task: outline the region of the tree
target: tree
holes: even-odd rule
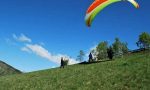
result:
[[[138,47],[141,48],[147,49],[150,48],[150,34],[145,32],[144,32],[140,34],[139,37],[139,38],[136,44],[137,44]]]
[[[97,58],[98,54],[96,50],[96,48],[92,50],[91,51],[91,52],[93,56],[94,61],[97,61]]]
[[[119,39],[120,38],[115,38],[115,42],[112,44],[114,52],[114,55],[117,57],[121,56],[123,54],[122,49],[122,44]]]
[[[112,44],[114,52],[115,57],[119,57],[128,52],[128,50],[127,43],[122,42],[118,39],[120,38],[115,38],[115,42]]]
[[[78,57],[77,55],[77,60],[81,62],[82,60],[83,62],[85,54],[83,50],[80,50],[79,53]]]
[[[129,44],[125,43],[122,43],[122,50],[123,54],[129,53],[128,52],[129,50],[127,46]]]
[[[97,54],[97,59],[99,60],[108,58],[107,57],[107,52],[108,44],[105,40],[104,42],[100,42],[96,48]]]

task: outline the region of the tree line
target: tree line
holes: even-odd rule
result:
[[[115,58],[122,57],[129,52],[128,43],[126,42],[122,42],[119,38],[115,38],[115,40],[110,46],[107,41],[103,41],[98,44],[95,49],[91,50],[91,52],[93,56],[93,61],[104,60],[112,59]],[[146,32],[143,32],[139,35],[138,40],[136,43],[136,45],[140,48],[138,49],[150,50],[150,34]],[[82,62],[84,59],[85,54],[83,50],[80,50],[79,53],[78,57],[77,55],[77,60]]]

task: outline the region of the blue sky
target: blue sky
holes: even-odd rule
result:
[[[111,44],[114,40],[115,37],[119,37],[122,41],[127,42],[130,49],[134,49],[137,48],[135,43],[138,39],[138,35],[142,32],[146,32],[150,33],[150,26],[149,28],[150,20],[150,15],[149,11],[150,5],[150,1],[148,0],[142,1],[144,0],[136,0],[140,5],[140,9],[135,9],[130,3],[126,2],[122,2],[113,4],[109,6],[96,16],[96,18],[92,24],[91,28],[86,27],[84,19],[86,10],[93,1],[94,0],[59,0],[61,1],[53,0],[0,0],[0,60],[1,60],[24,72],[29,72],[39,70],[46,69],[54,67],[59,66],[59,59],[61,56],[71,58],[72,63],[75,63],[75,59],[78,54],[79,50],[83,50],[87,53],[93,47],[102,41],[107,41]]]

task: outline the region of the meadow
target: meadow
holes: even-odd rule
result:
[[[60,68],[49,69],[45,70],[32,72],[28,73],[11,75],[5,76],[0,77],[0,90],[150,90],[150,52],[140,52],[142,53],[137,53],[125,55],[124,57],[112,60],[113,61],[108,61],[90,64],[78,64],[65,67],[64,69]]]

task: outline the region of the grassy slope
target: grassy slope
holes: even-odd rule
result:
[[[146,90],[150,90],[150,53],[137,53],[139,54],[134,54],[121,59],[117,59],[113,61],[104,62],[92,64],[84,65],[77,65],[69,66],[64,69],[59,69],[59,68],[34,72],[20,75],[14,75],[10,76],[0,77],[0,90],[9,90],[7,89],[14,90],[99,90]]]
[[[22,72],[18,70],[7,64],[1,61],[0,62],[0,76],[3,76],[8,75],[21,73]]]

